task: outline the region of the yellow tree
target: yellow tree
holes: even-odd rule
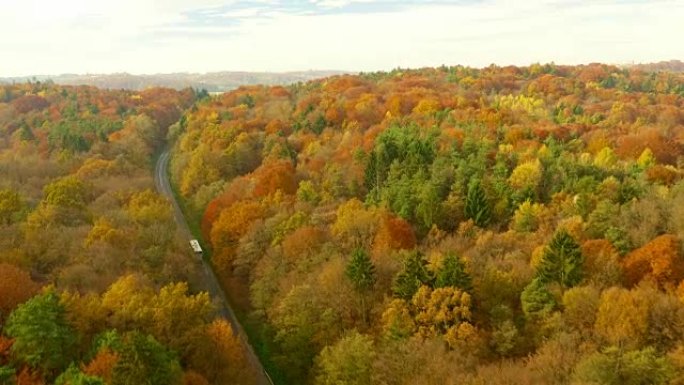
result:
[[[597,313],[595,327],[597,333],[612,345],[623,346],[637,347],[643,342],[649,327],[648,317],[649,319],[650,299],[637,289],[629,290],[617,287],[613,287],[603,292],[601,296],[600,302]]]

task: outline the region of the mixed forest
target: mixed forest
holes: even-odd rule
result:
[[[171,172],[180,193],[198,223],[218,274],[239,302],[258,350],[277,383],[295,384],[684,384],[684,181],[684,75],[671,72],[653,72],[602,65],[566,66],[547,64],[521,68],[492,66],[478,70],[460,66],[333,77],[286,87],[247,87],[196,103],[168,133],[174,145]]]
[[[68,87],[37,83],[0,86],[0,330],[0,384],[32,385],[51,384],[63,385],[146,384],[150,385],[252,383],[253,376],[245,360],[243,348],[226,321],[217,317],[214,303],[197,277],[198,259],[190,253],[185,240],[177,236],[170,203],[155,192],[152,174],[153,158],[164,144],[167,130],[198,97],[192,90],[149,89],[141,92],[102,91],[92,87]]]
[[[38,82],[0,86],[0,383],[21,385],[254,384],[256,380],[241,343],[205,291],[198,260],[176,230],[171,204],[155,192],[152,173],[155,159],[164,147],[171,146],[170,178],[263,363],[276,384],[352,385],[455,384],[684,384],[684,73],[602,65],[567,66],[534,64],[528,67],[445,67],[337,76],[289,86],[248,86],[215,97],[191,90],[108,91]]]

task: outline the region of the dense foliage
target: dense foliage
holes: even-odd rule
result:
[[[168,129],[196,99],[193,90],[149,89],[141,92],[105,91],[89,87],[62,87],[39,82],[0,86],[0,331],[0,383],[21,385],[56,384],[197,384],[254,383],[241,343],[224,320],[216,319],[215,310],[196,273],[197,263],[182,237],[177,236],[170,203],[155,193],[152,172],[154,155],[164,144]]]
[[[451,67],[336,77],[287,87],[247,87],[199,102],[168,133],[175,142],[171,173],[190,209],[198,216],[216,268],[224,282],[249,294],[241,303],[261,337],[263,355],[277,370],[274,375],[283,383],[350,384],[547,384],[580,383],[616,384],[679,383],[684,379],[684,294],[681,241],[684,237],[684,75],[667,72],[652,73],[597,64],[571,67],[549,64],[522,68],[493,66],[482,69]]]

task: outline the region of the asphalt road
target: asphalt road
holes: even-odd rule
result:
[[[202,264],[202,273],[206,289],[217,304],[219,314],[231,324],[235,333],[241,340],[247,353],[247,358],[254,368],[257,375],[257,384],[262,385],[272,385],[273,383],[259,360],[253,349],[249,343],[248,338],[233,311],[222,288],[219,283],[209,262],[198,256]],[[169,199],[173,206],[178,231],[188,241],[186,246],[190,249],[189,241],[194,238],[190,230],[184,215],[173,193],[168,176],[169,151],[165,150],[158,158],[155,168],[155,184],[158,191]]]

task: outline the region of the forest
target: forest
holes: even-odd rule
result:
[[[594,64],[577,66],[536,64],[526,67],[442,67],[336,76],[284,86],[246,86],[214,97],[188,89],[109,90],[35,82],[0,87],[0,383],[21,385],[254,384],[257,379],[231,326],[219,316],[199,274],[201,266],[176,228],[170,202],[155,192],[152,173],[155,157],[171,145],[171,178],[185,209],[262,362],[276,384],[348,385],[535,384],[684,384],[684,73]]]
[[[168,129],[198,97],[193,90],[150,89],[139,92],[99,90],[93,87],[66,87],[37,82],[0,86],[0,329],[0,384],[33,385],[49,384],[66,385],[143,384],[147,385],[253,383],[251,370],[230,325],[216,315],[216,306],[198,279],[198,261],[188,249],[186,240],[175,235],[175,225],[170,203],[155,192],[152,174],[154,156],[164,144]]]
[[[214,267],[242,309],[261,357],[278,384],[684,384],[684,210],[684,74],[596,64],[572,66],[534,64],[528,67],[443,67],[337,76],[286,87],[246,87],[196,103],[168,133],[174,145],[171,174],[212,253]]]

